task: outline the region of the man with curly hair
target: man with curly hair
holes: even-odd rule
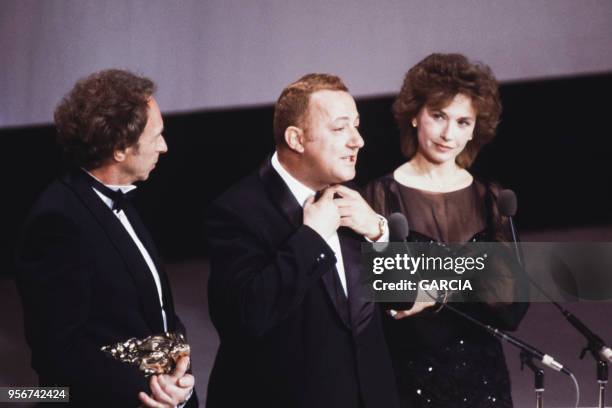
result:
[[[160,110],[154,97],[155,85],[151,80],[122,70],[104,70],[80,80],[58,106],[54,116],[58,137],[71,171],[51,184],[37,200],[26,222],[16,257],[17,281],[23,304],[26,338],[32,352],[32,366],[38,375],[41,386],[69,386],[71,406],[130,406],[173,407],[179,405],[197,406],[197,398],[192,393],[195,378],[188,372],[189,358],[183,357],[172,374],[151,376],[148,381],[137,367],[111,359],[100,350],[102,346],[164,332],[184,332],[184,327],[175,312],[168,279],[151,238],[128,198],[135,188],[134,182],[147,180],[161,154],[167,151]]]

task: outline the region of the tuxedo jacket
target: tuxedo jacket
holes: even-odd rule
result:
[[[40,196],[27,219],[18,248],[16,260],[17,284],[23,303],[26,339],[32,351],[32,367],[37,372],[41,386],[69,386],[72,406],[92,406],[135,407],[139,405],[138,391],[149,392],[148,382],[136,366],[113,360],[99,349],[103,346],[123,341],[133,337],[140,338],[164,332],[158,292],[151,272],[136,245],[117,217],[105,204],[89,185],[85,174],[79,170],[53,182]],[[124,211],[139,238],[154,261],[160,277],[169,331],[184,332],[184,328],[175,313],[169,283],[152,239],[132,206],[128,204]],[[190,404],[197,401],[194,395]]]
[[[207,215],[207,232],[210,248],[209,309],[212,321],[219,333],[220,345],[209,381],[207,404],[209,408],[254,406],[287,408],[296,407],[397,407],[395,383],[378,313],[374,304],[359,297],[360,237],[345,228],[338,230],[348,287],[348,299],[344,294],[335,266],[335,254],[322,237],[301,222],[303,209],[268,160],[258,172],[240,182],[212,204]]]

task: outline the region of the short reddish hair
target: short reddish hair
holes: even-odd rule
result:
[[[308,109],[310,97],[313,93],[323,90],[342,91],[348,92],[348,88],[339,77],[331,74],[311,73],[304,76],[287,86],[282,92],[275,105],[274,113],[273,128],[276,147],[287,146],[284,137],[285,130],[290,126],[294,126],[303,127],[303,123]]]

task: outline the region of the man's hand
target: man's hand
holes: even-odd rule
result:
[[[313,229],[326,240],[337,230],[340,225],[340,214],[333,200],[334,192],[331,188],[327,188],[320,198],[315,202],[313,197],[308,198],[304,206],[303,223]]]
[[[340,225],[348,227],[357,233],[366,237],[372,241],[376,241],[382,236],[379,224],[380,218],[367,203],[358,192],[342,185],[335,185],[327,190],[332,190],[341,197],[334,199],[334,201],[339,210],[341,218]]]
[[[176,368],[172,374],[155,375],[150,378],[150,386],[152,393],[152,397],[143,392],[139,392],[139,397],[144,407],[161,408],[175,407],[185,402],[192,391],[194,384],[194,377],[190,374],[186,374],[189,364],[189,357],[185,356],[178,360]]]

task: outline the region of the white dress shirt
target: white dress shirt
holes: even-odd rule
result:
[[[163,326],[165,333],[167,330],[167,318],[164,308],[161,283],[158,271],[150,255],[140,240],[135,232],[123,210],[112,210],[113,214],[117,217],[132,239],[138,248],[144,259],[154,279],[158,294],[161,308],[161,313],[163,321]],[[99,179],[95,179],[99,181],[107,187],[114,191],[121,190],[124,194],[137,188],[136,186],[132,185],[120,186],[122,185],[109,185],[102,183]],[[92,187],[95,192],[109,209],[112,209],[113,205],[113,200]],[[91,176],[95,178],[91,173],[88,172]]]
[[[273,167],[281,177],[302,208],[309,197],[315,196],[316,192],[304,185],[292,176],[279,162],[277,153],[275,152],[271,159],[271,163]],[[345,296],[348,296],[346,278],[341,249],[338,235],[336,230],[333,235],[326,239],[326,242],[334,252],[336,259],[336,268]]]
[[[94,191],[101,199],[112,211],[119,220],[131,237],[141,253],[150,271],[155,282],[159,298],[163,323],[164,332],[167,332],[167,318],[164,308],[162,291],[160,277],[155,265],[150,255],[136,234],[123,210],[116,211],[112,209],[114,203],[113,200],[92,187]],[[125,194],[137,188],[136,186],[132,185],[123,186],[119,185],[110,185],[103,183],[89,172],[88,173],[107,187],[114,191],[120,190]],[[176,406],[180,408],[184,407],[193,394],[193,387],[184,402]]]

